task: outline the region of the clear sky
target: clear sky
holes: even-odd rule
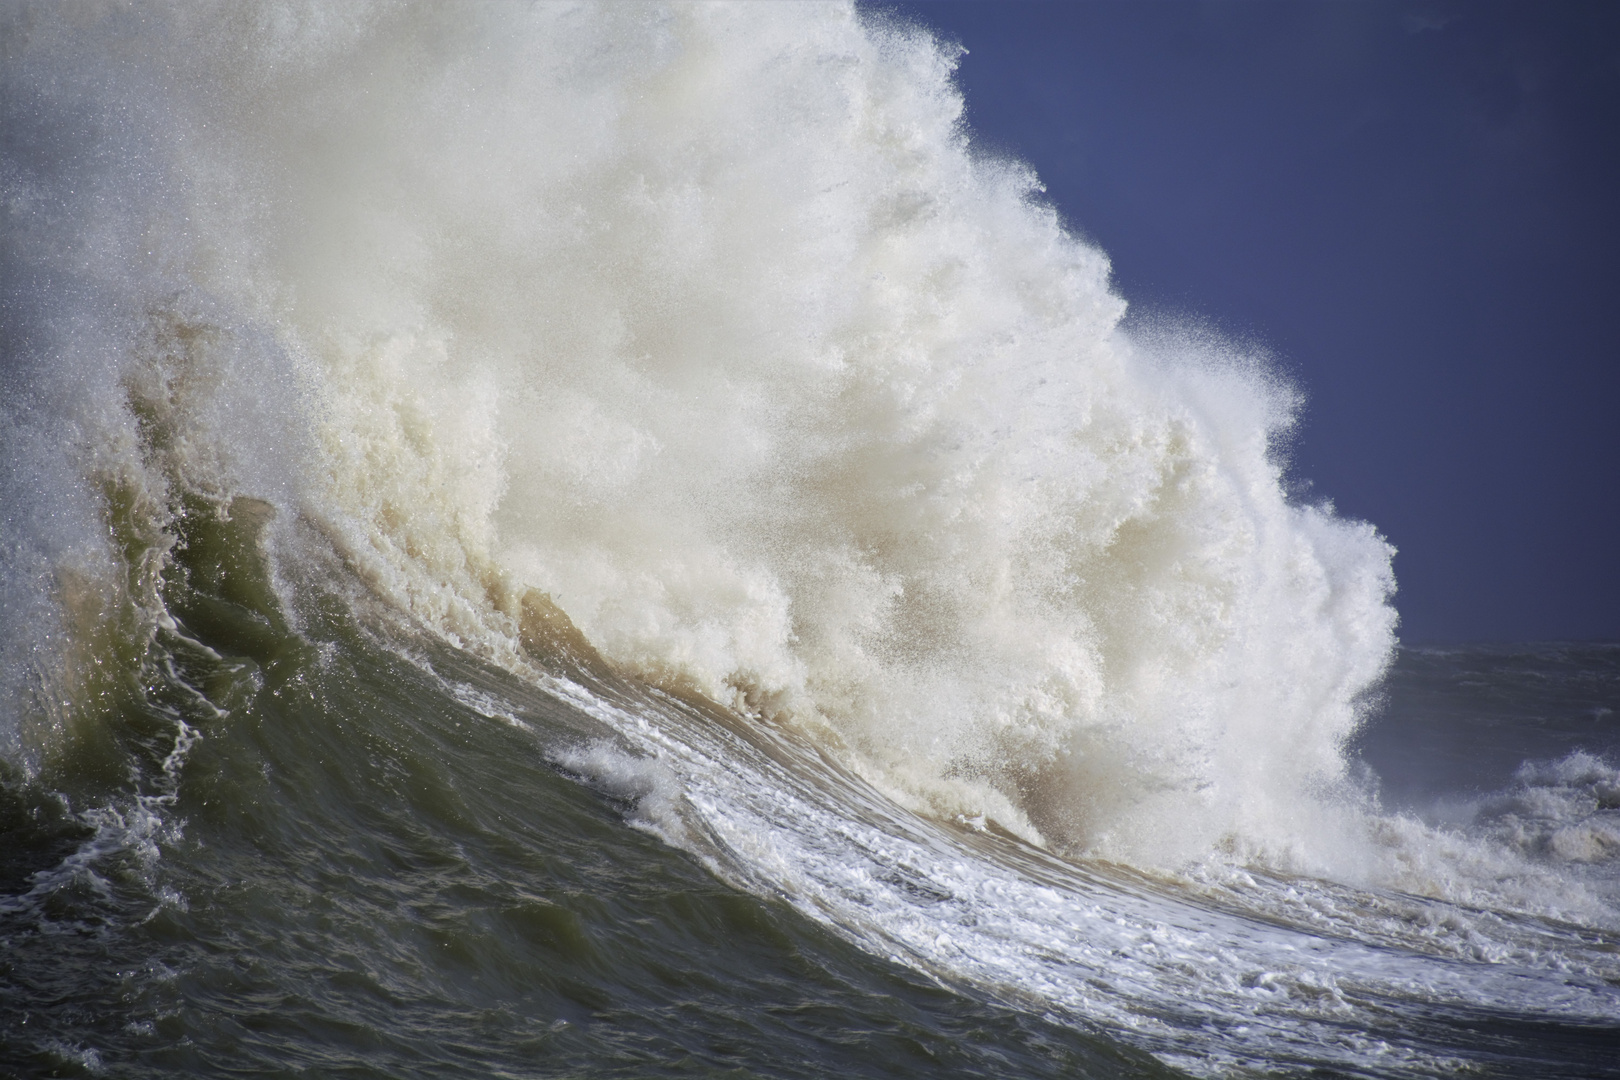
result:
[[[1042,0],[925,2],[883,5],[966,45],[959,75],[975,137],[1032,163],[1068,223],[1111,255],[1117,288],[1140,312],[1189,313],[1266,346],[1309,395],[1292,471],[1344,514],[1373,521],[1396,545],[1402,637],[1407,643],[1620,638],[1620,2],[1388,2],[1365,0]]]

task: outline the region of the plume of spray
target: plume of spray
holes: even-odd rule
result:
[[[1063,850],[1167,867],[1220,852],[1315,871],[1356,846],[1342,749],[1393,649],[1391,549],[1371,527],[1286,498],[1280,454],[1299,396],[1260,361],[1202,332],[1126,329],[1105,256],[1068,233],[1024,165],[975,152],[963,122],[952,47],[843,5],[286,5],[12,10],[6,17],[7,165],[8,263],[66,284],[11,293],[7,330],[30,391],[6,407],[7,440],[42,459],[12,462],[7,505],[38,481],[61,509],[43,530],[8,513],[8,594],[60,609],[60,565],[113,566],[101,535],[110,467],[148,494],[159,535],[176,489],[255,496],[321,528],[374,590],[454,642],[521,667],[525,620],[566,618],[617,669],[815,738],[905,804],[935,816],[988,816],[1010,831]],[[68,115],[85,116],[84,153],[18,166],[20,145],[57,148]],[[135,406],[160,399],[180,437],[154,457]],[[7,602],[7,671],[38,664],[14,647],[33,617]]]

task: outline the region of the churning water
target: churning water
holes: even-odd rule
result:
[[[1104,256],[1067,233],[1022,165],[976,152],[964,132],[949,47],[846,5],[12,6],[0,11],[4,363],[0,376],[0,1060],[21,1075],[622,1076],[1620,1075],[1620,650],[1598,646],[1398,652],[1389,547],[1372,527],[1287,498],[1280,452],[1298,397],[1259,360],[1203,333],[1125,323]]]

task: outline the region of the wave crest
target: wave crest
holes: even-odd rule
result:
[[[197,489],[218,482],[320,522],[372,586],[456,642],[522,665],[526,597],[543,594],[610,664],[643,679],[812,733],[909,805],[943,816],[982,816],[1067,850],[1169,866],[1222,848],[1313,869],[1343,829],[1329,794],[1346,791],[1342,748],[1393,648],[1391,549],[1371,528],[1286,499],[1278,448],[1298,398],[1260,363],[1200,334],[1124,330],[1104,256],[1067,233],[1026,167],[975,152],[952,79],[956,53],[919,31],[829,6],[649,5],[422,8],[155,9],[138,27],[116,10],[32,35],[12,77],[24,82],[109,33],[134,34],[127,60],[77,88],[102,111],[137,84],[160,102],[134,119],[157,181],[133,214],[166,227],[124,230],[122,253],[88,272],[118,295],[146,302],[187,282],[249,346],[212,354],[227,383],[273,367],[285,376],[253,384],[306,432],[293,455],[283,426],[238,422],[196,430],[164,451]],[[281,488],[241,463],[289,461]]]

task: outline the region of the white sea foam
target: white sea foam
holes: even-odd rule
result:
[[[317,531],[374,594],[450,641],[532,676],[523,623],[531,590],[545,591],[611,665],[671,692],[634,709],[552,676],[541,683],[611,731],[541,751],[736,885],[780,897],[864,947],[972,991],[1099,1026],[1197,1072],[1322,1063],[1394,1074],[1452,1068],[1403,1011],[1477,1019],[1501,1010],[1587,1025],[1612,1018],[1617,971],[1596,927],[1614,927],[1615,770],[1589,755],[1525,768],[1511,789],[1459,810],[1454,828],[1381,813],[1348,775],[1342,750],[1393,648],[1391,550],[1372,528],[1285,498],[1278,451],[1299,395],[1232,344],[1176,326],[1125,329],[1104,256],[1067,234],[1024,167],[975,153],[963,129],[950,48],[839,5],[8,6],[3,33],[5,368],[0,739],[8,762],[32,769],[89,706],[98,672],[151,657],[100,639],[107,625],[147,639],[174,632],[157,594],[183,496],[226,508],[241,494],[279,507],[266,547],[287,582],[306,572],[296,538]],[[152,854],[193,730],[183,722],[161,777],[38,888],[99,871],[105,845]],[[445,683],[461,703],[543,740],[549,736],[488,689]],[[696,692],[756,725],[749,740],[679,704]]]
[[[613,797],[629,802],[631,820],[701,857],[715,872],[745,888],[782,898],[878,955],[987,996],[1107,1031],[1196,1075],[1327,1066],[1394,1076],[1452,1075],[1478,1066],[1443,1024],[1425,1034],[1408,1009],[1469,1024],[1505,1012],[1553,1023],[1602,1026],[1612,1020],[1620,971],[1608,942],[1576,929],[1392,893],[1335,887],[1310,879],[1253,878],[1189,895],[1185,883],[1063,863],[1008,841],[943,828],[904,815],[856,780],[828,769],[801,746],[765,733],[745,742],[667,699],[650,709],[614,704],[578,685],[559,681],[551,690],[619,732],[625,745],[598,741],[554,756]]]
[[[177,492],[253,495],[319,528],[374,590],[447,638],[520,669],[524,596],[543,590],[619,670],[799,731],[905,805],[940,819],[982,819],[1059,851],[1168,870],[1257,865],[1476,899],[1496,880],[1423,825],[1375,816],[1346,774],[1342,748],[1393,648],[1391,550],[1372,528],[1285,498],[1278,449],[1299,399],[1260,362],[1200,332],[1126,330],[1103,255],[1067,234],[1025,167],[976,153],[963,129],[951,48],[841,5],[281,6],[9,7],[5,78],[9,384],[5,527],[7,741],[12,761],[49,746],[53,716],[28,700],[73,700],[70,578],[109,605],[124,569],[105,535],[110,487],[148,507],[151,558],[164,559]],[[281,537],[279,572],[297,578],[296,551]]]

